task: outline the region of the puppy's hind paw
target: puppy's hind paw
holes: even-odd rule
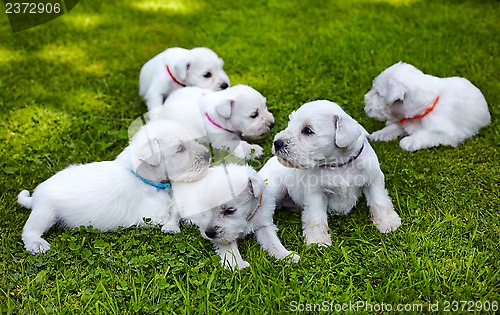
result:
[[[44,239],[40,239],[36,241],[33,241],[25,242],[25,247],[30,253],[34,255],[41,254],[45,254],[50,248],[50,244],[46,241]]]
[[[166,234],[175,234],[180,233],[180,228],[178,225],[172,224],[166,224],[161,227],[161,231]]]

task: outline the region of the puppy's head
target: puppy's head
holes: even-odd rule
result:
[[[166,120],[151,121],[141,127],[131,140],[130,145],[131,158],[133,167],[136,173],[148,180],[156,182],[162,182],[168,180],[186,182],[197,180],[203,176],[209,168],[210,156],[208,149],[191,138],[186,129],[177,122]]]
[[[195,86],[215,90],[222,90],[230,86],[230,81],[227,75],[223,69],[224,62],[210,49],[202,47],[198,47],[188,51],[184,58],[175,65],[175,72],[179,79],[188,86]]]
[[[264,192],[266,186],[263,180],[252,167],[233,164],[227,164],[212,168],[207,177],[204,194],[200,195],[201,203],[211,208],[205,214],[205,220],[197,221],[201,233],[203,237],[217,243],[226,243],[234,241],[239,238],[250,233],[252,226],[250,221],[255,214],[260,209]]]
[[[432,89],[432,86],[424,87],[426,75],[421,71],[413,66],[402,62],[398,62],[382,72],[374,79],[371,90],[365,94],[364,98],[365,102],[365,111],[368,116],[383,121],[404,118],[406,112],[411,111],[407,106],[411,105],[411,100],[417,90],[417,85],[421,86],[425,89]]]
[[[229,121],[232,126],[241,133],[242,138],[249,139],[259,139],[265,136],[274,125],[274,116],[267,110],[266,103],[266,98],[261,95],[258,91],[246,85],[236,85],[213,95],[217,97],[215,107],[216,112],[220,117]]]
[[[287,128],[276,135],[274,140],[273,152],[282,164],[289,167],[309,169],[331,164],[339,164],[348,160],[352,153],[360,148],[368,134],[364,128],[347,114],[335,103],[323,99],[305,104],[291,114]]]

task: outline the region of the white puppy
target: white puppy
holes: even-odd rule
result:
[[[267,162],[258,174],[268,179],[269,187],[279,205],[287,195],[297,205],[302,208],[303,233],[307,244],[331,245],[331,239],[328,230],[327,213],[346,214],[353,208],[362,192],[365,194],[372,220],[380,232],[385,233],[396,229],[402,222],[395,210],[385,188],[384,176],[379,166],[377,156],[366,139],[367,133],[364,128],[348,115],[336,104],[329,101],[321,100],[305,104],[290,115],[288,127],[275,136],[273,152],[276,156]]]
[[[18,203],[32,210],[23,230],[22,237],[26,249],[34,254],[47,252],[51,246],[41,235],[56,223],[69,227],[91,226],[102,231],[114,230],[120,227],[141,226],[145,225],[145,219],[149,218],[151,224],[162,226],[162,232],[178,232],[178,217],[169,211],[173,204],[170,188],[170,182],[180,182],[197,180],[207,172],[209,165],[209,154],[207,149],[188,137],[186,132],[177,122],[157,121],[143,126],[132,139],[129,146],[113,161],[107,161],[71,166],[59,172],[36,187],[31,198],[28,190],[23,190],[18,197]]]
[[[476,134],[478,130],[490,123],[490,116],[485,98],[478,88],[465,78],[458,77],[440,78],[425,74],[413,66],[405,63],[399,62],[386,69],[374,79],[372,88],[365,96],[365,110],[368,116],[387,122],[386,126],[382,129],[371,134],[371,140],[387,141],[395,139],[401,136],[406,136],[400,141],[400,145],[404,150],[412,151],[442,145],[456,146],[466,139]]]
[[[196,138],[204,138],[218,149],[233,151],[237,157],[247,159],[260,157],[264,150],[258,145],[248,143],[240,139],[258,139],[266,135],[274,125],[274,116],[266,109],[266,99],[256,90],[246,85],[237,85],[221,91],[212,91],[195,87],[185,88],[172,93],[163,106],[148,113],[151,119],[171,119],[180,122]]]
[[[298,262],[299,256],[288,251],[281,243],[277,235],[277,229],[273,222],[273,215],[275,207],[274,199],[266,188],[266,184],[252,167],[234,164],[226,164],[211,168],[205,177],[195,182],[185,183],[177,182],[173,183],[174,196],[181,218],[197,225],[203,237],[212,242],[221,258],[221,263],[226,267],[232,269],[242,269],[249,266],[248,262],[244,261],[238,250],[237,240],[253,232],[257,241],[268,254],[278,259],[288,258],[294,262]]]
[[[197,86],[214,90],[226,89],[230,83],[228,76],[223,70],[223,60],[216,55],[213,51],[207,48],[200,47],[189,50],[176,47],[167,49],[146,62],[141,69],[139,81],[140,89],[139,94],[145,101],[149,110],[161,106],[165,98],[173,91],[188,86]]]

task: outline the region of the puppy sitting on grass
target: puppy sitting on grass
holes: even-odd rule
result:
[[[247,235],[253,233],[258,243],[270,255],[278,259],[287,258],[294,262],[298,262],[300,257],[287,250],[280,241],[277,235],[277,228],[272,221],[275,207],[274,199],[268,190],[263,179],[259,177],[256,171],[248,166],[233,164],[224,164],[210,168],[207,174],[198,181],[190,182],[173,182],[173,191],[176,204],[181,218],[196,225],[204,238],[212,242],[219,256],[224,267],[232,269],[242,269],[248,267],[249,263],[243,260],[238,249],[237,240],[243,238]]]
[[[23,190],[18,197],[18,203],[32,210],[23,230],[22,237],[26,249],[33,254],[44,253],[49,250],[50,244],[41,237],[51,226],[57,223],[68,227],[91,226],[102,231],[145,225],[145,219],[149,218],[152,224],[161,226],[162,233],[178,233],[178,219],[171,210],[174,205],[171,197],[170,182],[188,182],[197,180],[206,174],[209,166],[209,152],[204,146],[189,138],[184,128],[174,121],[155,121],[143,126],[132,138],[128,147],[113,161],[96,162],[82,165],[73,165],[59,172],[36,187],[31,198],[28,190]]]
[[[395,139],[401,136],[400,147],[408,151],[413,151],[443,145],[456,146],[466,139],[475,135],[482,128],[490,123],[490,115],[486,101],[481,91],[465,78],[458,77],[440,78],[426,74],[415,67],[405,63],[399,62],[386,69],[374,79],[372,88],[365,96],[365,110],[368,116],[387,122],[386,126],[382,129],[371,134],[370,139],[380,141],[387,141]]]
[[[290,120],[286,129],[275,135],[273,152],[276,156],[267,162],[258,174],[268,179],[269,187],[278,205],[288,196],[297,205],[302,208],[303,233],[307,244],[331,245],[327,217],[329,213],[347,214],[353,208],[362,192],[366,197],[372,220],[380,232],[385,233],[395,230],[401,223],[401,219],[396,212],[385,188],[384,175],[380,168],[376,154],[366,139],[367,133],[364,128],[348,115],[336,104],[329,101],[322,100],[305,104],[290,115]]]
[[[177,47],[173,47],[165,50],[146,62],[141,69],[139,81],[140,89],[139,95],[145,100],[148,110],[151,110],[162,105],[166,97],[174,91],[185,87],[196,86],[213,90],[221,90],[227,88],[230,83],[228,76],[223,70],[223,60],[217,56],[215,52],[207,48],[202,47],[194,48],[190,50]]]

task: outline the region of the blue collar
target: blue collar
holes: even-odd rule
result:
[[[133,174],[139,179],[143,182],[151,186],[155,187],[157,191],[161,190],[162,189],[166,189],[171,187],[170,181],[168,178],[165,183],[156,183],[148,180],[137,174],[135,171],[131,170],[130,170],[132,174]]]

